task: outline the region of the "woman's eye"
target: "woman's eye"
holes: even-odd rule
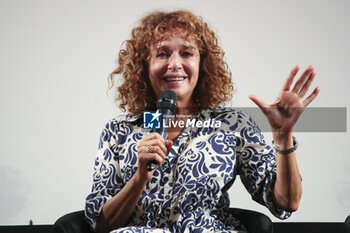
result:
[[[184,53],[183,51],[183,56],[188,57],[192,56],[194,55],[190,52],[185,51]]]
[[[165,57],[168,55],[164,52],[161,52],[156,55],[157,59],[159,57]]]

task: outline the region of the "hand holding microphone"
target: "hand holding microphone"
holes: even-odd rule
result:
[[[138,154],[138,169],[139,177],[146,182],[151,178],[155,169],[151,170],[150,171],[149,167],[151,163],[151,160],[155,167],[162,165],[165,159],[166,154],[172,145],[172,141],[165,141],[159,134],[154,132],[145,137],[139,142],[137,146]]]
[[[161,94],[160,98],[157,103],[157,110],[160,114],[161,113],[162,118],[161,116],[162,122],[161,120],[160,128],[155,131],[160,134],[163,139],[166,140],[168,139],[168,128],[164,127],[162,123],[165,121],[168,122],[171,118],[174,113],[175,113],[177,101],[177,97],[175,93],[173,91],[167,90]],[[157,161],[152,161],[147,165],[147,170],[150,171],[154,170],[157,166]],[[148,147],[148,151],[151,152],[152,150],[152,146]]]

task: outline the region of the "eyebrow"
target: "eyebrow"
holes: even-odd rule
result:
[[[182,49],[185,49],[196,50],[195,46],[194,46],[190,44],[184,44],[183,46],[182,44]],[[157,45],[156,48],[157,51],[162,50],[169,50],[169,46],[165,45]]]
[[[185,49],[191,49],[195,50],[196,49],[193,45],[189,44],[187,45],[186,45],[181,46]]]

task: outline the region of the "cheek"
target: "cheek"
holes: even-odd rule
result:
[[[192,61],[188,63],[188,68],[190,71],[192,75],[192,78],[194,78],[198,79],[199,71],[199,62],[197,61]]]
[[[150,62],[149,71],[150,78],[156,78],[166,71],[166,67],[163,62],[158,62],[160,61],[151,63]]]

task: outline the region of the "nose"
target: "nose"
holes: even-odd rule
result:
[[[176,53],[170,56],[168,65],[168,69],[175,71],[182,68],[182,60],[178,53],[177,55]]]

